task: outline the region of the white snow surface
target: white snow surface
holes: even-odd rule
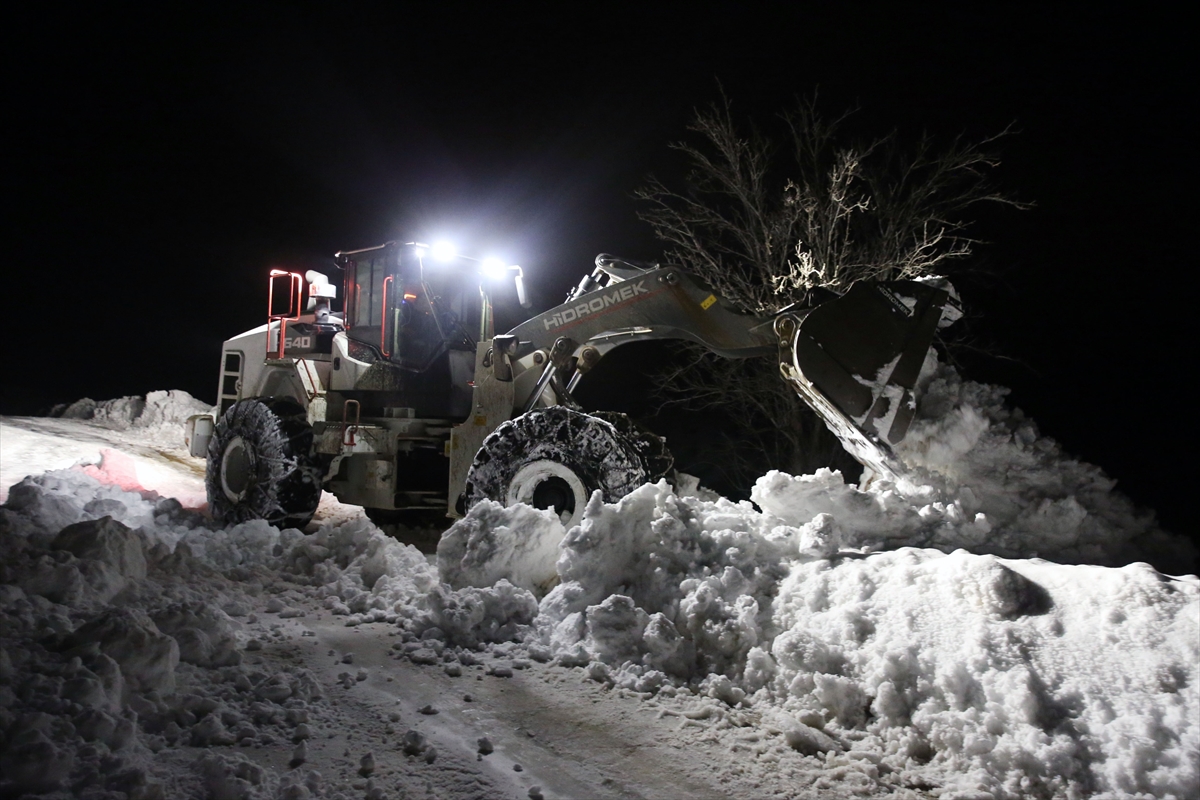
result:
[[[204,465],[188,457],[183,438],[183,423],[194,414],[213,413],[215,409],[180,390],[150,392],[145,398],[133,396],[98,403],[86,398],[54,410],[50,418],[13,418],[5,425],[0,446],[0,503],[7,500],[9,487],[27,475],[79,465],[105,483],[118,485],[128,489],[147,489],[179,500],[187,508],[203,508],[206,504],[202,482]],[[188,479],[198,472],[200,484]],[[87,421],[82,426],[75,421]]]
[[[1004,401],[1004,390],[967,382],[942,366],[928,372],[919,416],[900,454],[914,471],[904,485],[847,486],[837,472],[763,475],[747,503],[647,484],[613,505],[593,496],[580,525],[565,532],[551,513],[482,502],[445,534],[435,564],[327,496],[306,532],[253,523],[217,528],[201,512],[135,481],[159,441],[181,490],[195,492],[201,478],[163,425],[143,441],[96,437],[97,421],[0,422],[0,470],[32,474],[12,487],[0,512],[0,794],[50,798],[621,797],[1192,798],[1200,795],[1200,578],[1163,574],[1140,559],[1188,565],[1195,553],[1120,495],[1099,468],[1073,460]],[[100,440],[134,471],[60,463]],[[133,426],[104,436],[137,436]]]

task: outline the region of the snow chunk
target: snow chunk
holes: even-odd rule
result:
[[[468,587],[454,592],[444,584],[432,589],[425,600],[428,610],[418,622],[420,630],[438,629],[449,642],[472,648],[482,643],[512,641],[518,639],[527,627],[532,624],[538,612],[537,601],[530,592],[501,579],[494,587],[480,588]]]
[[[492,586],[502,578],[519,587],[542,594],[559,579],[555,565],[565,531],[557,515],[548,510],[539,510],[521,503],[507,508],[491,500],[483,500],[471,508],[466,517],[459,520],[442,536],[437,549],[438,567],[442,580],[454,588]]]
[[[175,689],[175,669],[179,661],[179,648],[175,639],[162,633],[143,610],[129,608],[114,608],[78,628],[66,640],[66,646],[84,651],[95,646],[119,665],[123,679],[129,690],[141,693],[156,692],[170,695]]]
[[[228,756],[213,751],[204,755],[197,763],[197,769],[203,778],[206,795],[214,800],[269,800],[275,797],[279,779],[274,771],[260,766],[239,754]]]
[[[140,581],[146,577],[145,542],[140,535],[108,515],[96,520],[85,520],[63,528],[53,542],[52,549],[69,551],[78,558],[97,560],[113,568],[120,575],[132,581]]]

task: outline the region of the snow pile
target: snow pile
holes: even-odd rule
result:
[[[1200,583],[1166,578],[1142,563],[1118,569],[1056,565],[1041,561],[1006,561],[989,556],[908,549],[840,562],[816,561],[795,565],[776,597],[773,623],[780,630],[754,679],[767,678],[764,693],[795,717],[846,743],[848,753],[881,753],[883,764],[967,796],[1028,797],[1070,796],[1094,792],[1184,798],[1200,792],[1200,619]]]
[[[899,454],[912,467],[914,479],[857,489],[827,469],[804,477],[772,472],[757,481],[750,504],[679,495],[665,483],[642,487],[613,505],[594,495],[580,525],[565,533],[555,571],[562,582],[542,598],[536,619],[532,647],[546,649],[560,664],[586,666],[593,678],[633,690],[674,695],[681,691],[763,709],[796,749],[825,758],[830,767],[867,760],[917,786],[940,787],[952,796],[1051,797],[1100,794],[1191,797],[1200,789],[1200,584],[1195,577],[1168,578],[1141,562],[1121,568],[1051,564],[1036,555],[1070,563],[1121,564],[1140,557],[1174,565],[1193,563],[1192,545],[1157,530],[1152,515],[1138,512],[1099,469],[1071,458],[1005,401],[1006,390],[963,381],[951,369],[931,364],[917,421]],[[547,533],[525,508],[478,507],[446,535],[442,577],[478,587],[524,570],[511,541],[526,530],[539,560]]]
[[[1190,797],[1200,788],[1200,580],[1167,578],[1143,563],[1118,569],[999,559],[993,556],[910,548],[871,554],[843,549],[847,534],[837,521],[855,496],[798,526],[746,504],[677,497],[665,483],[643,487],[616,504],[589,503],[582,525],[566,534],[558,566],[563,582],[542,600],[537,621],[539,640],[564,664],[587,665],[593,677],[635,690],[676,692],[678,686],[725,702],[772,709],[796,748],[825,754],[831,765],[868,759],[916,784],[927,783],[953,791],[950,796],[1063,797],[1098,792]],[[921,516],[911,509],[897,517],[901,529],[917,524]],[[760,495],[785,511],[786,501],[759,486]],[[809,499],[800,494],[793,519]],[[878,522],[889,518],[873,507]]]
[[[157,538],[172,546],[188,527],[186,522],[179,525],[171,524],[170,512],[179,505],[172,499],[151,500],[136,491],[126,490],[115,484],[101,483],[81,469],[58,470],[27,478],[10,488],[7,502],[0,510],[0,520],[11,534],[28,538],[42,547],[48,547],[62,529],[77,522],[109,517],[128,527],[152,531]]]
[[[364,518],[333,526],[323,526],[315,533],[297,539],[285,556],[285,570],[318,589],[327,607],[335,614],[347,616],[347,626],[378,621],[394,622],[414,618],[418,613],[417,603],[439,584],[436,571],[416,548],[402,544],[386,536]]]
[[[257,607],[287,619],[321,607],[351,627],[374,621],[395,625],[397,656],[459,676],[487,649],[509,660],[488,670],[498,676],[534,659],[579,668],[596,681],[672,701],[686,720],[724,719],[712,732],[752,725],[780,739],[831,786],[901,787],[949,798],[1195,797],[1200,793],[1200,579],[1167,577],[1141,562],[1118,568],[1045,561],[1116,563],[1152,549],[1190,556],[1117,493],[1102,471],[1066,457],[1027,420],[1003,406],[1004,390],[961,381],[948,369],[931,370],[919,416],[901,453],[919,480],[855,488],[827,469],[804,477],[772,472],[758,480],[749,503],[647,484],[613,504],[593,496],[579,525],[565,532],[554,514],[482,501],[441,540],[436,570],[418,550],[391,540],[362,518],[302,531],[249,522],[220,529],[173,499],[97,480],[81,469],[45,473],[15,485],[0,512],[0,756],[5,790],[67,796],[163,797],[153,755],[165,748],[304,742],[325,700],[320,685],[302,665],[265,672],[246,665],[242,654],[262,647],[241,622]],[[279,775],[244,758],[214,751],[192,765],[194,781],[214,797],[316,796],[319,776]]]
[[[968,489],[959,490],[962,497],[952,499],[928,486],[906,486],[903,491],[886,482],[878,482],[865,492],[845,483],[839,472],[821,469],[812,475],[798,476],[772,471],[758,479],[751,493],[752,502],[781,523],[805,529],[797,546],[810,555],[831,555],[844,548],[864,548],[870,550],[908,546],[934,547],[946,551],[962,548],[987,548],[993,524],[984,513],[970,511],[970,494]]]
[[[438,544],[437,552],[440,578],[456,590],[466,587],[490,587],[503,578],[524,589],[543,592],[559,579],[555,564],[558,557],[558,547],[565,533],[559,518],[549,510],[538,510],[526,505],[518,505],[509,510],[491,500],[483,500],[472,508],[470,515],[447,531]]]
[[[416,618],[410,629],[420,634],[423,641],[435,641],[439,650],[448,645],[474,650],[488,644],[515,641],[525,639],[538,612],[538,603],[532,593],[501,579],[492,587],[483,588],[469,587],[459,590],[452,590],[445,584],[434,587],[422,603],[428,610]],[[472,662],[468,659],[461,662],[468,665]]]
[[[199,414],[214,413],[215,409],[181,390],[151,391],[144,397],[130,396],[99,402],[86,397],[65,406],[57,406],[49,416],[82,420],[110,429],[122,431],[136,430],[146,442],[182,449],[184,425],[189,416]]]
[[[962,546],[1009,557],[1041,556],[1064,563],[1121,564],[1140,559],[1175,568],[1194,564],[1198,552],[1187,540],[1169,536],[1156,527],[1153,513],[1137,510],[1129,499],[1114,489],[1116,483],[1099,468],[1069,456],[1018,409],[1006,406],[1007,388],[963,380],[953,368],[943,365],[925,372],[917,416],[905,440],[897,447],[897,454],[916,473],[937,514],[956,506],[956,513],[968,518],[985,515],[989,529],[985,541],[964,541]]]
[[[152,787],[148,777],[153,745],[146,729],[164,697],[175,693],[183,643],[189,643],[186,625],[176,624],[179,640],[162,631],[153,616],[166,609],[162,591],[148,591],[148,577],[166,548],[143,528],[134,531],[111,515],[155,526],[156,510],[165,526],[174,526],[169,513],[179,505],[171,500],[160,506],[133,493],[100,484],[80,472],[72,471],[18,484],[0,513],[0,746],[5,791],[14,794],[54,792],[57,797],[82,796],[89,787],[95,796],[162,797],[162,786]]]
[[[418,603],[437,583],[436,573],[417,550],[389,539],[364,520],[321,528],[308,536],[295,529],[280,531],[260,521],[214,530],[202,515],[182,508],[178,502],[105,484],[74,468],[29,478],[14,487],[0,512],[0,794],[48,793],[47,797],[166,797],[154,753],[176,746],[265,745],[283,738],[304,741],[309,713],[321,708],[322,690],[308,670],[298,667],[267,675],[243,664],[243,650],[261,647],[237,622],[263,603],[257,597],[269,586],[266,608],[284,619],[305,614],[301,607],[318,601],[352,625],[376,618],[394,622],[418,617]],[[247,769],[243,758],[212,755],[196,764],[196,778],[212,796],[261,797],[300,796],[268,768]]]
[[[614,504],[605,504],[596,496],[586,507],[583,524],[571,530],[563,540],[558,569],[562,582],[543,599],[538,622],[544,641],[563,661],[582,664],[594,659],[623,667],[624,681],[641,690],[658,688],[668,676],[699,679],[709,674],[738,674],[750,648],[762,640],[767,601],[786,572],[781,560],[786,544],[764,535],[751,505],[677,497],[664,481],[655,486],[646,485]]]

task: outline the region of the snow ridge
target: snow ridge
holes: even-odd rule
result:
[[[182,450],[184,424],[189,416],[215,412],[215,408],[199,400],[182,390],[160,390],[148,392],[145,396],[129,396],[98,402],[86,397],[67,405],[56,406],[50,413],[50,417],[82,420],[111,430],[135,432],[142,443]]]
[[[1167,578],[1143,563],[1116,569],[911,548],[872,553],[844,548],[832,556],[826,550],[841,539],[834,516],[824,512],[800,528],[744,504],[676,497],[666,483],[643,487],[616,505],[591,504],[582,525],[567,534],[558,568],[564,581],[542,600],[537,621],[540,639],[563,663],[588,664],[598,678],[637,691],[686,690],[734,705],[771,708],[784,715],[792,735],[812,746],[820,734],[833,743],[818,750],[876,762],[916,783],[931,781],[956,796],[1067,797],[1094,793],[1186,797],[1196,793],[1200,762],[1200,584],[1195,577]],[[782,503],[759,483],[760,498]],[[900,516],[901,529],[913,524],[911,515]]]

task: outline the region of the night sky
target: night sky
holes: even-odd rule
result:
[[[1184,512],[1194,417],[1182,377],[1194,368],[1193,303],[1194,162],[1191,149],[1194,58],[1185,59],[1184,21],[1146,9],[903,7],[876,3],[778,4],[757,11],[712,2],[638,7],[562,5],[553,13],[445,4],[350,5],[347,10],[259,5],[152,13],[98,4],[19,12],[6,32],[6,296],[9,365],[0,384],[0,413],[25,415],[85,396],[100,399],[176,387],[213,401],[221,340],[264,322],[267,269],[330,268],[332,253],[393,240],[452,238],[465,253],[498,254],[524,267],[535,307],[555,305],[601,251],[654,260],[660,252],[631,195],[650,173],[670,178],[680,167],[668,144],[682,137],[694,109],[712,103],[722,85],[738,113],[764,121],[815,89],[828,114],[861,105],[854,122],[868,132],[983,137],[1012,125],[996,180],[1035,209],[982,214],[976,234],[992,243],[978,253],[997,276],[960,285],[978,335],[994,344],[994,354],[966,358],[968,376],[1013,387],[1013,400],[1071,452],[1104,467],[1139,504],[1157,509],[1168,530],[1191,534]]]

